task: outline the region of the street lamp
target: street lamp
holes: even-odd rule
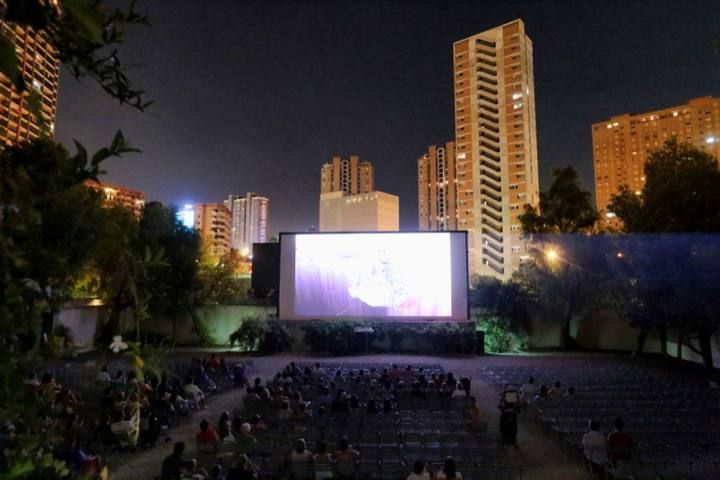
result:
[[[545,251],[545,256],[547,260],[550,264],[555,264],[559,259],[559,254],[558,250],[554,247],[552,247],[546,250]]]

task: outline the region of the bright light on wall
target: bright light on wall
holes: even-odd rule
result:
[[[706,138],[706,143],[709,144],[713,144],[717,141],[716,137],[712,136],[710,136]]]

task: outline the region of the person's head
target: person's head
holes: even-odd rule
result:
[[[254,381],[254,385],[256,386],[260,386],[261,384],[261,379],[260,377],[256,377]]]
[[[359,400],[357,396],[356,395],[352,395],[350,398],[350,404],[352,408],[358,408],[359,406]]]
[[[306,448],[306,444],[305,439],[301,438],[296,441],[295,445],[295,449],[296,453],[301,454],[305,452]]]
[[[384,400],[383,405],[383,409],[385,412],[389,412],[392,411],[393,407],[392,402],[389,400]]]
[[[458,383],[456,389],[460,391],[464,391],[464,388],[462,384],[460,383]]]
[[[588,426],[589,424],[589,429],[592,431],[598,431],[600,427],[599,424],[599,422],[595,420],[590,420]]]
[[[445,473],[446,478],[454,478],[456,474],[456,464],[455,460],[451,457],[447,457],[445,460],[443,468],[443,472]]]
[[[103,364],[101,367],[101,372],[107,373],[108,372],[108,368],[107,364]]]
[[[193,384],[194,382],[193,378],[191,377],[187,377],[185,383],[187,385]]]
[[[222,413],[220,418],[219,423],[224,423],[229,421],[230,417],[230,415],[228,411],[226,411]]]
[[[261,418],[259,414],[255,414],[252,418],[251,420],[251,424],[254,425],[256,425],[260,423],[261,422]]]
[[[349,441],[348,441],[347,437],[343,436],[340,440],[339,445],[339,449],[343,451],[345,451],[349,449],[350,447]]]
[[[210,472],[210,477],[214,479],[217,479],[221,478],[222,474],[222,469],[221,465],[217,464],[212,467],[212,468]]]
[[[533,376],[530,376],[528,380],[529,385],[530,384],[534,384],[535,380]]]
[[[202,420],[200,423],[200,428],[202,432],[207,432],[209,428],[209,422],[206,420]]]
[[[123,372],[122,370],[118,370],[115,376],[116,379],[121,379],[123,376]]]
[[[284,410],[288,410],[290,406],[289,402],[287,401],[283,401],[281,404],[281,409]]]
[[[623,430],[624,428],[624,422],[622,418],[621,417],[617,417],[614,422],[614,424],[615,430],[619,432]]]
[[[173,449],[173,454],[176,455],[183,455],[185,450],[185,443],[181,441],[180,442],[176,442]]]
[[[245,435],[249,435],[251,431],[252,426],[248,423],[243,423],[240,428],[241,434]]]
[[[53,376],[50,372],[46,372],[43,376],[42,379],[42,383],[51,383],[54,379],[53,380]]]
[[[327,451],[327,443],[324,441],[319,441],[317,445],[317,454],[325,454]]]
[[[307,408],[307,404],[304,402],[300,402],[298,405],[298,410],[301,412],[305,412]]]
[[[567,390],[567,392],[569,395],[573,395],[576,391],[575,387],[569,387]]]
[[[413,465],[413,473],[417,475],[418,475],[422,474],[425,468],[425,467],[424,463],[420,460],[416,460]]]
[[[554,387],[557,389],[559,389],[561,386],[561,382],[557,381],[554,383]]]

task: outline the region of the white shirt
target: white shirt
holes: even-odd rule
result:
[[[444,472],[445,471],[440,470],[436,475],[436,480],[446,480],[447,478]],[[461,473],[456,471],[454,479],[457,480],[462,480],[462,476]]]
[[[519,390],[523,395],[524,398],[529,398],[533,396],[537,391],[537,386],[534,384],[527,383],[523,385],[522,385]]]
[[[407,477],[407,480],[430,480],[430,474],[426,471],[425,471],[420,474],[417,474],[413,472]]]
[[[607,459],[606,444],[605,437],[600,431],[590,431],[584,435],[582,439],[582,444],[585,457],[589,460],[596,464],[604,464]]]

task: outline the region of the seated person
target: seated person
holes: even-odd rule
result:
[[[251,433],[255,433],[262,432],[268,430],[268,426],[261,418],[259,414],[253,416],[250,422],[251,426]]]
[[[436,480],[449,480],[451,479],[462,480],[462,476],[460,472],[457,471],[456,464],[455,460],[451,457],[447,457],[441,470],[437,472],[436,476]]]
[[[312,453],[307,450],[305,440],[301,438],[296,441],[295,447],[288,456],[287,461],[290,471],[290,478],[296,480],[311,480],[314,476],[314,459]]]
[[[342,390],[339,390],[334,401],[332,403],[331,407],[331,411],[337,413],[349,413],[350,407],[349,409],[349,404],[346,393]]]
[[[185,446],[184,442],[177,442],[174,446],[173,453],[163,460],[161,470],[161,477],[164,479],[177,479],[186,478],[194,475],[197,468],[197,463],[194,459],[190,459],[184,456]]]
[[[319,441],[317,445],[317,449],[313,458],[315,467],[315,480],[323,480],[332,478],[333,473],[332,468],[333,460],[331,455],[327,450],[327,445],[325,441]]]
[[[526,403],[532,401],[537,392],[537,387],[535,383],[534,377],[530,376],[527,382],[521,386],[519,390],[521,395],[522,400]]]
[[[430,475],[424,462],[420,460],[416,460],[413,465],[413,470],[407,478],[407,480],[430,480]]]
[[[366,409],[366,413],[371,414],[375,414],[379,413],[379,408],[375,399],[371,399],[367,404]]]
[[[216,430],[210,427],[208,420],[202,420],[200,424],[200,431],[196,435],[196,441],[198,445],[198,450],[201,450],[205,452],[213,451],[217,451],[220,438]]]
[[[252,429],[250,423],[242,423],[240,430],[240,434],[236,437],[235,441],[236,447],[236,451],[240,454],[246,454],[252,451],[257,443],[256,439],[251,433]]]
[[[72,439],[69,443],[66,449],[59,449],[55,451],[54,456],[59,460],[63,460],[73,472],[80,474],[90,474],[98,472],[102,466],[102,461],[100,457],[88,454],[80,445],[77,439]]]
[[[394,409],[394,405],[392,401],[388,399],[385,399],[383,403],[383,413],[392,413]]]
[[[334,456],[336,463],[336,472],[340,478],[349,478],[353,476],[355,471],[355,467],[359,460],[359,452],[351,447],[347,438],[346,437],[342,437],[339,443],[339,447]]]
[[[226,480],[254,480],[258,478],[258,469],[246,455],[238,455],[234,459],[230,469],[228,472]]]
[[[562,398],[565,392],[560,381],[556,381],[552,387],[550,389],[548,393],[548,397],[553,400],[556,400]]]
[[[185,397],[200,407],[204,407],[205,396],[203,392],[195,383],[192,377],[188,377],[183,388],[184,393]]]
[[[36,374],[32,371],[23,382],[24,384],[25,385],[31,389],[37,389],[40,387],[40,383],[38,379]]]
[[[488,424],[487,418],[485,414],[478,406],[474,397],[469,397],[470,406],[468,410],[468,414],[470,418],[469,423],[470,430],[474,432],[486,432]]]
[[[607,436],[608,459],[614,463],[618,460],[629,460],[632,456],[632,450],[634,446],[634,441],[631,435],[625,432],[624,431],[624,422],[622,418],[619,417],[614,420],[614,431]]]
[[[607,457],[605,436],[599,431],[599,423],[594,420],[589,420],[589,431],[582,437],[582,445],[585,458],[594,468],[602,469]]]
[[[467,393],[462,383],[458,382],[456,388],[452,393],[451,397],[454,399],[458,399],[463,400],[467,398]]]
[[[217,434],[218,434],[220,440],[222,441],[231,434],[232,423],[230,417],[230,412],[226,411],[222,413],[220,418],[218,422]]]

